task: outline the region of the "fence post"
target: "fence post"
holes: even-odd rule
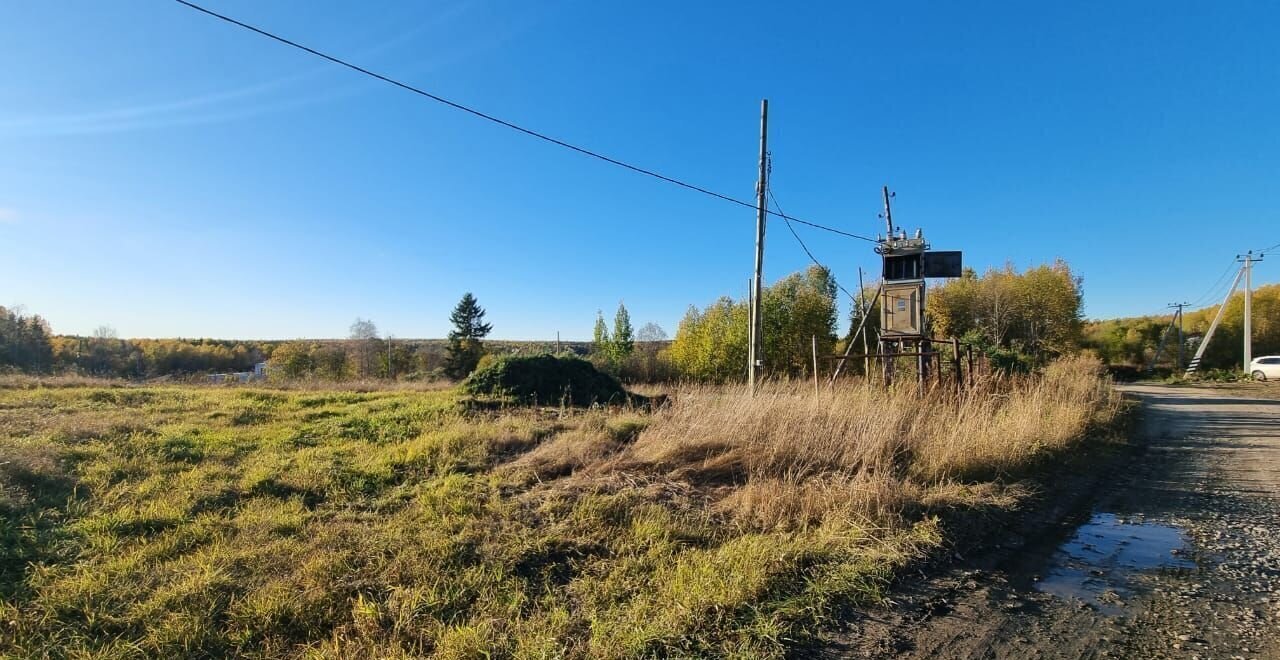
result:
[[[811,335],[812,345],[813,375],[815,390],[815,394],[819,393],[818,362],[816,340],[816,335]]]
[[[956,387],[959,392],[963,386],[963,375],[961,366],[960,345],[958,338],[953,337],[951,341],[953,349],[953,364]]]

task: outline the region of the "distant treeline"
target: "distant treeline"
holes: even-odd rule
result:
[[[1084,345],[1110,364],[1145,368],[1154,358],[1163,333],[1170,331],[1173,315],[1166,314],[1127,318],[1090,321],[1084,325]],[[1238,292],[1230,298],[1221,322],[1204,354],[1201,366],[1206,369],[1239,369],[1243,360],[1243,292]],[[1280,283],[1258,287],[1253,294],[1253,356],[1280,354]],[[1183,325],[1187,342],[1183,352],[1188,361],[1194,353],[1221,305],[1213,306],[1186,312]],[[1166,369],[1173,368],[1178,351],[1176,327],[1166,339],[1164,351],[1157,366]]]
[[[677,380],[730,381],[745,379],[747,354],[747,302],[724,297],[703,308],[690,307],[671,342],[661,328],[649,322],[634,333],[627,308],[619,303],[611,331],[602,311],[597,314],[592,342],[527,342],[484,340],[483,309],[466,296],[450,318],[456,326],[449,339],[386,339],[379,336],[373,322],[357,319],[347,340],[237,341],[202,339],[119,339],[106,327],[89,336],[54,336],[43,319],[0,308],[0,370],[136,378],[252,371],[257,363],[267,363],[269,376],[290,379],[343,380],[357,378],[435,379],[464,377],[487,355],[556,353],[579,355],[628,382]],[[958,337],[977,346],[998,367],[1010,370],[1036,369],[1056,357],[1090,348],[1112,364],[1138,364],[1152,353],[1168,316],[1083,323],[1081,281],[1062,260],[1019,272],[1010,266],[981,273],[966,268],[962,277],[930,284],[927,302],[934,337]],[[853,334],[863,318],[855,308],[843,333],[838,328],[838,286],[833,275],[822,267],[812,267],[777,281],[762,292],[766,372],[772,376],[806,377],[812,373],[814,341],[820,357],[843,352],[850,341],[862,342]],[[1255,296],[1255,353],[1280,352],[1280,287],[1261,288]],[[1213,365],[1228,365],[1239,356],[1240,318],[1238,296],[1206,359]],[[877,349],[879,312],[874,287],[868,287],[859,298],[871,301],[866,317],[868,347]],[[1202,332],[1214,309],[1187,314],[1188,334]],[[831,363],[820,359],[819,368],[826,372]],[[850,367],[855,374],[862,366],[858,359]]]
[[[252,371],[257,363],[268,362],[278,375],[303,378],[310,377],[340,379],[368,377],[428,378],[441,376],[448,343],[445,339],[392,339],[389,372],[386,339],[266,340],[170,339],[120,339],[105,327],[91,336],[55,335],[42,317],[0,307],[0,373],[67,374],[133,379]],[[492,341],[485,342],[487,352],[503,354],[532,354],[557,351],[587,355],[591,351],[589,342]]]

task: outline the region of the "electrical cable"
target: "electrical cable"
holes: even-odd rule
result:
[[[464,105],[320,51],[186,0],[173,0],[181,5],[344,67],[474,116],[550,143],[631,171],[748,208],[756,209],[756,204],[677,179],[564,141]],[[788,220],[847,237],[875,243],[875,239],[794,217],[789,216]],[[781,215],[765,208],[767,214]]]
[[[826,266],[817,259],[791,224],[791,218],[784,213],[777,201],[772,191],[771,186],[766,190],[770,200],[777,209],[777,215],[783,219],[790,232],[813,263],[823,269],[831,272],[830,268]],[[857,309],[859,305],[857,298],[836,280],[836,284],[837,288],[847,295]],[[860,314],[863,311],[859,309]]]
[[[1224,284],[1227,277],[1235,267],[1236,261],[1233,259],[1222,273],[1208,290],[1193,302],[1186,306],[1196,308],[1207,302],[1211,302],[1217,298],[1217,294],[1221,293],[1221,286]]]

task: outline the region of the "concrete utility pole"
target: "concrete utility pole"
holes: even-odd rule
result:
[[[1250,373],[1252,358],[1252,296],[1251,277],[1252,263],[1262,260],[1261,254],[1256,259],[1250,251],[1241,257],[1239,254],[1237,260],[1243,262],[1243,274],[1245,285],[1243,329],[1243,371],[1246,376]]]
[[[761,105],[759,163],[759,175],[757,185],[757,218],[754,269],[750,312],[749,355],[750,366],[748,380],[751,393],[755,393],[764,360],[761,305],[762,291],[762,265],[767,214],[766,209],[767,180],[768,174],[767,129],[768,99],[763,99]]]

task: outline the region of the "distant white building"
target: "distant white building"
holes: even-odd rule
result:
[[[245,383],[257,380],[265,380],[269,371],[267,361],[255,363],[252,371],[221,373],[208,374],[209,383],[221,383],[236,382]]]

